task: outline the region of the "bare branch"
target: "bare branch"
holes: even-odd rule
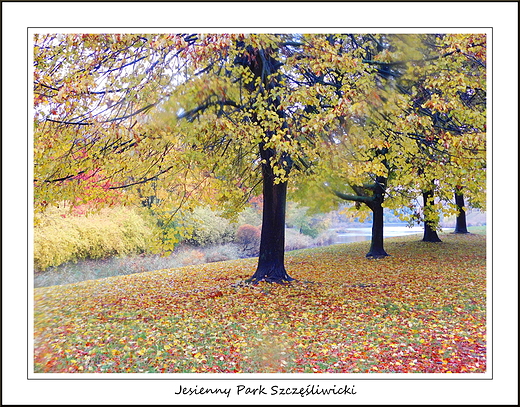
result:
[[[157,105],[158,102],[151,104],[150,104],[134,112],[127,115],[106,120],[98,122],[101,123],[108,123],[116,121],[120,121],[134,116],[138,114],[146,111]],[[59,123],[61,124],[74,125],[83,126],[92,125],[95,123],[91,122],[77,122],[61,121],[47,118],[44,120],[51,122]]]
[[[177,116],[180,120],[185,118],[189,121],[193,120],[196,114],[205,110],[213,106],[221,106],[219,107],[228,106],[232,106],[237,108],[240,107],[237,103],[231,100],[224,100],[222,101],[208,102],[201,105],[189,111],[184,112]]]
[[[162,171],[151,177],[146,178],[142,180],[138,181],[132,183],[119,186],[110,187],[109,189],[119,189],[135,185],[142,184],[155,179],[159,176],[165,173],[174,167],[172,166],[171,166],[166,169]]]

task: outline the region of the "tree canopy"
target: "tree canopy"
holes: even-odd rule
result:
[[[378,69],[371,79],[377,84],[360,105],[357,112],[336,129],[321,164],[314,186],[326,184],[341,199],[356,202],[358,210],[363,203],[372,210],[375,202],[402,211],[402,218],[411,222],[421,220],[425,221],[435,229],[440,213],[453,214],[458,210],[453,199],[455,190],[466,192],[475,207],[485,206],[486,134],[486,41],[483,35],[382,35],[378,37],[368,35],[359,37],[357,41],[363,48],[366,55],[364,62]],[[437,199],[429,205],[419,201],[423,192]]]

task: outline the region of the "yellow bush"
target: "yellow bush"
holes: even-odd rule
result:
[[[35,271],[42,271],[52,266],[56,266],[69,261],[75,261],[86,258],[101,258],[143,252],[147,250],[153,235],[153,227],[140,216],[137,211],[123,207],[107,208],[95,213],[77,215],[65,209],[54,208],[46,210],[44,213],[35,215],[34,240],[34,263]]]

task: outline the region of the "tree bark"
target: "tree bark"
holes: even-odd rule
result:
[[[427,242],[442,242],[437,233],[434,226],[434,223],[426,219],[424,222],[424,233],[422,241]],[[433,191],[423,191],[424,212],[426,217],[429,212],[434,210],[430,207],[433,202]]]
[[[284,264],[285,244],[285,222],[286,208],[287,186],[286,182],[275,183],[275,176],[267,158],[267,164],[262,164],[263,180],[263,207],[261,237],[258,265],[255,274],[247,281],[255,283],[262,281],[281,283],[295,280],[287,274]],[[261,152],[262,158],[270,156],[272,152],[269,150]]]
[[[372,229],[371,244],[369,252],[366,255],[367,258],[382,258],[390,255],[384,250],[384,227],[383,208],[381,202],[374,202],[370,207],[373,213]]]
[[[455,202],[459,212],[456,218],[456,225],[454,233],[461,234],[465,234],[469,233],[467,229],[466,216],[464,209],[464,199],[463,195],[457,187],[455,194]]]
[[[383,177],[377,177],[375,186],[374,187],[374,191],[373,200],[368,203],[367,204],[373,213],[372,230],[371,244],[370,249],[366,256],[368,258],[382,258],[390,255],[384,250],[384,218],[383,213],[384,187],[386,184],[386,179]]]

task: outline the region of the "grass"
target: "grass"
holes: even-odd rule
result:
[[[486,235],[487,231],[487,227],[485,225],[483,226],[471,226],[467,228],[469,233],[484,235]]]
[[[423,243],[418,235],[386,239],[385,248],[393,256],[380,260],[365,259],[369,241],[289,252],[286,256],[287,272],[299,281],[289,285],[261,283],[255,286],[242,284],[254,271],[257,259],[243,259],[127,275],[58,286],[34,289],[34,372],[254,373],[393,372],[451,373],[486,372],[486,237],[478,234],[459,235],[441,234],[442,243]]]

